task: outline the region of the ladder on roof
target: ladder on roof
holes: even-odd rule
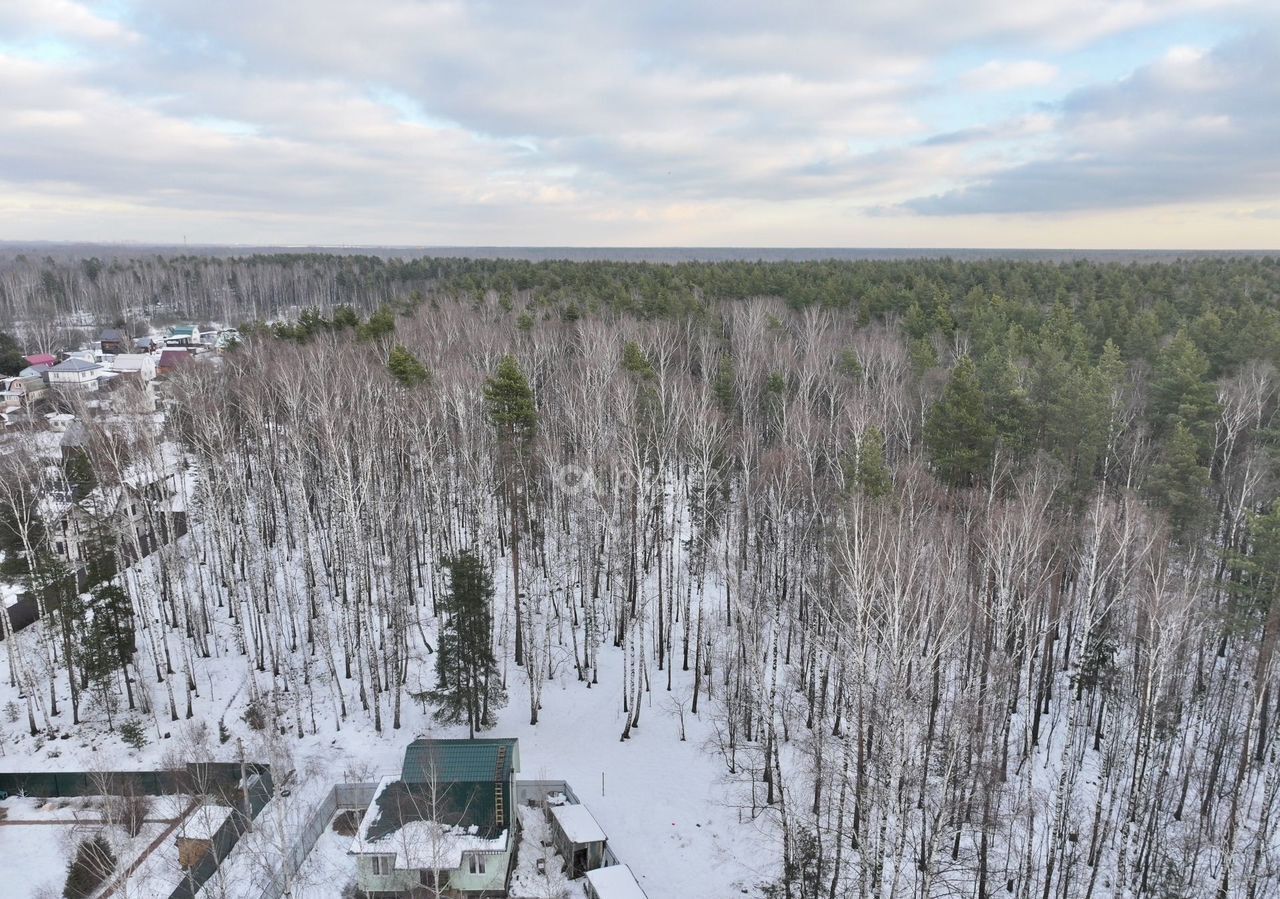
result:
[[[495,821],[498,826],[503,826],[505,818],[504,809],[503,784],[502,775],[505,767],[506,745],[500,745],[497,750],[495,777]]]

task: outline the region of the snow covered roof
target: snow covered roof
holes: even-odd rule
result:
[[[203,840],[211,840],[231,814],[232,809],[226,806],[214,805],[202,805],[184,820],[178,828],[177,835],[180,838]]]
[[[502,853],[508,850],[508,831],[504,828],[499,832],[486,834],[480,827],[449,825],[430,819],[428,797],[419,797],[425,805],[415,805],[411,813],[393,822],[394,826],[389,829],[383,818],[390,807],[387,798],[406,786],[396,778],[391,776],[382,778],[349,849],[350,854],[395,854],[395,867],[401,869],[423,869],[448,870],[461,868],[464,853]]]
[[[648,899],[627,865],[614,865],[593,870],[587,872],[586,877],[597,899]]]
[[[568,840],[575,844],[583,844],[595,842],[602,842],[607,839],[605,833],[585,806],[578,804],[551,806],[551,814]]]
[[[118,371],[140,371],[150,363],[151,357],[145,354],[120,354],[115,356],[111,364],[114,369]]]

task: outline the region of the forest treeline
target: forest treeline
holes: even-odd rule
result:
[[[470,550],[494,573],[491,635],[506,694],[536,721],[547,681],[617,691],[628,737],[662,696],[709,723],[735,801],[777,840],[780,867],[765,890],[773,896],[1264,897],[1280,895],[1280,688],[1280,528],[1276,366],[1280,358],[1280,265],[1256,258],[1139,266],[943,262],[643,265],[473,262],[369,263],[371,272],[418,271],[358,298],[330,283],[283,326],[246,328],[244,344],[214,365],[192,365],[169,380],[169,438],[184,445],[198,474],[190,537],[126,580],[139,631],[124,687],[175,720],[222,628],[233,632],[255,706],[297,736],[360,723],[391,731],[435,686],[430,634],[449,620],[444,562]],[[54,639],[32,643],[11,676],[28,685],[31,729],[46,727],[53,680],[77,680],[75,656]],[[160,445],[92,422],[86,444],[113,447],[95,481],[118,481],[124,459],[158,454]],[[212,271],[311,272],[348,260],[148,261]]]

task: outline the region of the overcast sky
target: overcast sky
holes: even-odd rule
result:
[[[1280,13],[1274,0],[831,0],[436,2],[429,0],[0,0],[0,238],[250,244],[835,246],[1280,248]]]

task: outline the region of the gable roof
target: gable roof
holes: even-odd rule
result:
[[[551,814],[567,839],[571,842],[578,845],[596,842],[604,842],[607,838],[603,830],[587,808],[580,804],[567,804],[549,807]]]
[[[117,329],[104,329],[99,338],[99,342],[119,342],[127,340],[128,336],[121,330]]]
[[[44,365],[51,366],[56,365],[58,361],[55,355],[47,354],[35,354],[23,357],[30,366]]]
[[[472,850],[501,851],[506,847],[509,817],[498,813],[499,796],[508,809],[512,800],[509,784],[497,786],[471,782],[444,784],[410,784],[391,776],[383,778],[362,820],[352,846],[354,852],[379,851],[380,847],[372,845],[416,824],[426,824],[441,836],[460,837],[481,841],[494,841],[491,846],[473,845]]]
[[[89,362],[82,359],[74,358],[70,358],[49,369],[52,372],[78,372],[95,371],[101,368],[97,363]]]
[[[118,371],[139,371],[151,364],[152,356],[145,354],[119,354],[114,357],[111,364],[112,368]]]
[[[402,773],[403,780],[409,783],[506,782],[516,768],[516,751],[518,742],[515,738],[438,740],[420,738],[413,741],[406,750]]]
[[[171,329],[171,336],[178,337],[188,337],[193,336],[196,330],[195,326],[186,325],[188,326],[176,326]]]
[[[172,367],[184,363],[190,359],[190,354],[185,350],[169,350],[163,351],[160,355],[158,363],[159,367]]]
[[[586,878],[598,899],[647,899],[631,871],[626,865],[619,864],[596,869],[586,872]]]

